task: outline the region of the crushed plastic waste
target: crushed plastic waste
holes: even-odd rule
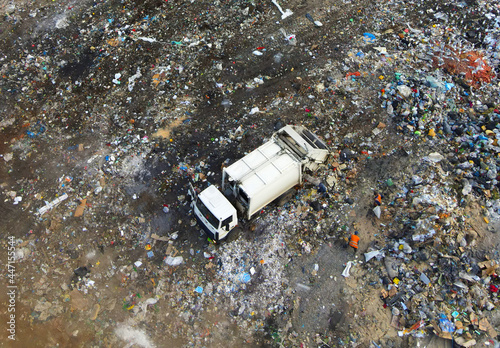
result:
[[[0,74],[1,192],[4,196],[2,229],[12,235],[2,246],[15,246],[16,280],[27,315],[17,322],[22,333],[25,318],[34,332],[44,325],[39,345],[68,345],[67,341],[53,342],[61,336],[81,340],[83,345],[155,347],[166,341],[185,346],[368,346],[379,347],[415,346],[434,335],[464,347],[484,345],[498,346],[500,188],[499,179],[500,102],[498,85],[500,20],[497,3],[489,1],[430,2],[400,1],[364,3],[349,1],[312,4],[274,0],[260,3],[124,2],[9,2],[2,6]],[[287,124],[303,124],[334,149],[326,166],[246,222],[218,246],[207,241],[195,221],[187,192],[189,183],[219,184],[221,169],[265,141],[277,129]],[[360,246],[355,258],[344,247],[346,236],[360,230]],[[380,205],[374,206],[374,191],[383,195]],[[74,322],[92,323],[75,329]]]

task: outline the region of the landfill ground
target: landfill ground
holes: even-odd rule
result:
[[[500,2],[496,1],[349,1],[277,1],[226,1],[127,0],[93,1],[0,1],[0,237],[0,346],[5,347],[457,347],[500,347],[497,335],[500,324],[499,303],[500,190],[500,116],[499,79]],[[214,246],[195,223],[188,194],[189,182],[199,188],[220,184],[222,167],[231,164],[266,141],[277,129],[287,124],[302,124],[319,136],[331,148],[332,158],[286,197],[267,206],[249,221],[242,220],[226,241]],[[356,230],[362,239],[357,253],[345,241]],[[381,205],[374,204],[375,192],[381,195]]]

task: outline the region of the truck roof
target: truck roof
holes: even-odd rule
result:
[[[228,167],[223,169],[235,180],[241,181],[246,175],[250,173],[261,165],[277,155],[282,149],[279,145],[273,142],[266,142],[255,150],[249,153],[239,160],[234,163]]]
[[[207,206],[214,215],[216,217],[220,220],[222,220],[236,213],[236,210],[227,199],[214,185],[210,185],[204,190],[198,196],[205,206]]]
[[[260,192],[264,187],[270,183],[274,183],[279,178],[284,178],[290,176],[294,176],[295,181],[300,179],[300,170],[295,170],[301,165],[289,152],[285,151],[275,142],[269,141],[262,145],[258,148],[223,170],[234,180],[240,182],[240,185],[250,198],[256,193]]]

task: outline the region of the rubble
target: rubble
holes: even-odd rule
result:
[[[378,347],[415,346],[434,336],[466,347],[498,344],[500,194],[498,145],[500,110],[498,75],[500,28],[499,4],[490,1],[429,3],[415,1],[300,3],[295,1],[232,3],[123,2],[4,2],[0,7],[4,20],[0,27],[0,105],[2,228],[12,238],[16,267],[18,343],[28,347],[30,334],[35,332],[41,346],[70,346],[76,337],[84,346],[227,346]],[[303,124],[333,148],[331,160],[317,172],[304,174],[305,182],[240,225],[219,246],[209,243],[194,221],[188,191],[190,182],[203,185],[220,183],[220,170],[260,145],[285,124]],[[362,233],[358,255],[343,247],[346,239],[354,230]],[[374,203],[373,193],[381,193],[381,199]],[[7,251],[0,262],[7,264]]]

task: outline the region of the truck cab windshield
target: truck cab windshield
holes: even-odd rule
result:
[[[217,229],[219,228],[219,221],[212,213],[203,203],[200,199],[196,199],[196,205],[199,210],[203,216],[207,219],[210,224]]]

